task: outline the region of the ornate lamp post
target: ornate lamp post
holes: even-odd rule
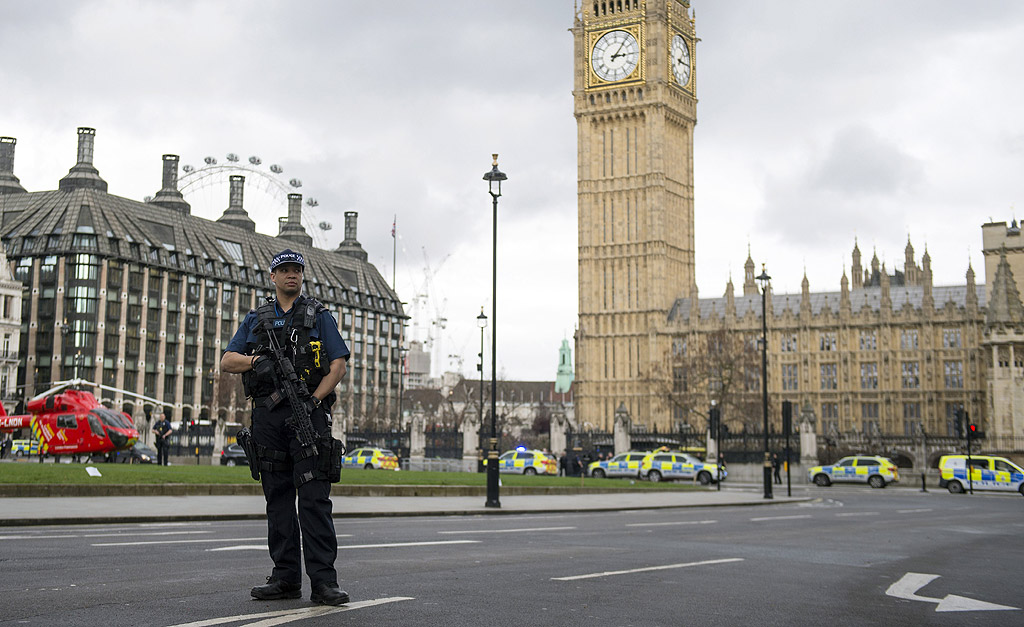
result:
[[[484,382],[484,352],[485,330],[487,326],[487,316],[484,314],[483,307],[481,307],[481,312],[477,319],[477,323],[481,333],[481,349],[479,355],[479,360],[478,368],[480,372],[480,387],[479,391],[480,395],[479,414],[479,429],[482,430],[483,424]]]
[[[484,507],[491,507],[500,508],[499,492],[498,443],[496,428],[496,309],[497,220],[498,199],[501,195],[501,182],[507,180],[507,176],[498,169],[498,155],[494,153],[492,168],[484,174],[483,179],[488,181],[489,191],[493,204],[493,255],[492,278],[492,351],[491,388],[491,429],[490,448],[488,452],[487,475],[487,498]]]
[[[767,384],[767,332],[766,299],[768,284],[771,278],[766,272],[764,264],[762,264],[762,273],[755,279],[761,283],[762,295],[762,338],[761,342],[762,352],[762,383],[764,454],[763,482],[765,499],[773,499],[772,478],[771,455],[769,447],[768,403]]]

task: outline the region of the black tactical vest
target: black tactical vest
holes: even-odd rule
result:
[[[325,311],[326,307],[315,299],[300,295],[293,305],[291,311],[282,318],[278,318],[276,302],[272,298],[265,304],[254,310],[257,320],[253,333],[257,342],[247,342],[248,353],[254,355],[265,355],[269,353],[269,342],[268,333],[273,332],[286,357],[291,360],[296,372],[312,394],[330,369],[329,361],[320,338],[310,338],[316,326],[316,320],[320,312]],[[243,382],[247,396],[257,398],[269,396],[276,390],[275,379],[272,375],[261,376],[252,371],[243,374]],[[284,326],[274,326],[275,320],[284,320]]]

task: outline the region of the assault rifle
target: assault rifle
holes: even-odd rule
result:
[[[286,420],[286,424],[295,430],[297,439],[303,447],[312,447],[315,452],[318,436],[312,424],[306,401],[311,397],[307,387],[299,378],[292,363],[285,355],[272,328],[267,328],[267,335],[269,339],[268,344],[270,351],[269,356],[273,361],[277,377],[277,390],[268,398],[267,405],[271,409],[283,400],[282,396],[289,401],[292,411],[292,416]]]

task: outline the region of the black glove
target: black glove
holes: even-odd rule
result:
[[[255,374],[259,377],[272,377],[274,373],[274,364],[272,359],[264,355],[259,355],[252,361],[252,368]]]

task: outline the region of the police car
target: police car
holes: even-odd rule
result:
[[[342,459],[342,467],[353,469],[374,469],[399,470],[398,458],[391,450],[368,447],[363,447],[347,453]]]
[[[939,487],[944,487],[951,493],[962,493],[973,484],[973,489],[980,490],[1015,491],[1024,495],[1024,471],[1016,464],[1005,458],[989,456],[971,456],[970,463],[971,475],[968,479],[967,470],[967,455],[948,455],[940,458],[939,467],[940,472]]]
[[[596,478],[609,477],[626,477],[635,478],[639,477],[641,463],[648,453],[632,451],[633,452],[621,453],[607,460],[596,461],[589,464],[587,470],[588,475]]]
[[[646,454],[641,463],[639,477],[654,482],[658,482],[662,480],[685,479],[696,479],[704,486],[718,480],[719,466],[713,463],[706,463],[688,454],[659,451]],[[727,475],[726,469],[721,469],[721,479],[725,479]]]
[[[825,487],[837,482],[860,483],[866,483],[873,488],[883,488],[890,483],[899,482],[898,468],[892,461],[885,457],[860,455],[845,457],[834,464],[829,466],[816,466],[809,469],[808,474],[808,481],[820,486]]]
[[[505,452],[499,458],[498,463],[499,473],[508,474],[517,474],[530,475],[543,474],[558,475],[558,463],[551,455],[539,450],[531,450],[520,447],[515,450]],[[486,467],[487,460],[483,463]]]
[[[36,440],[23,439],[19,440],[12,440],[12,447],[11,452],[15,457],[30,456],[34,456],[39,454],[39,442]]]

